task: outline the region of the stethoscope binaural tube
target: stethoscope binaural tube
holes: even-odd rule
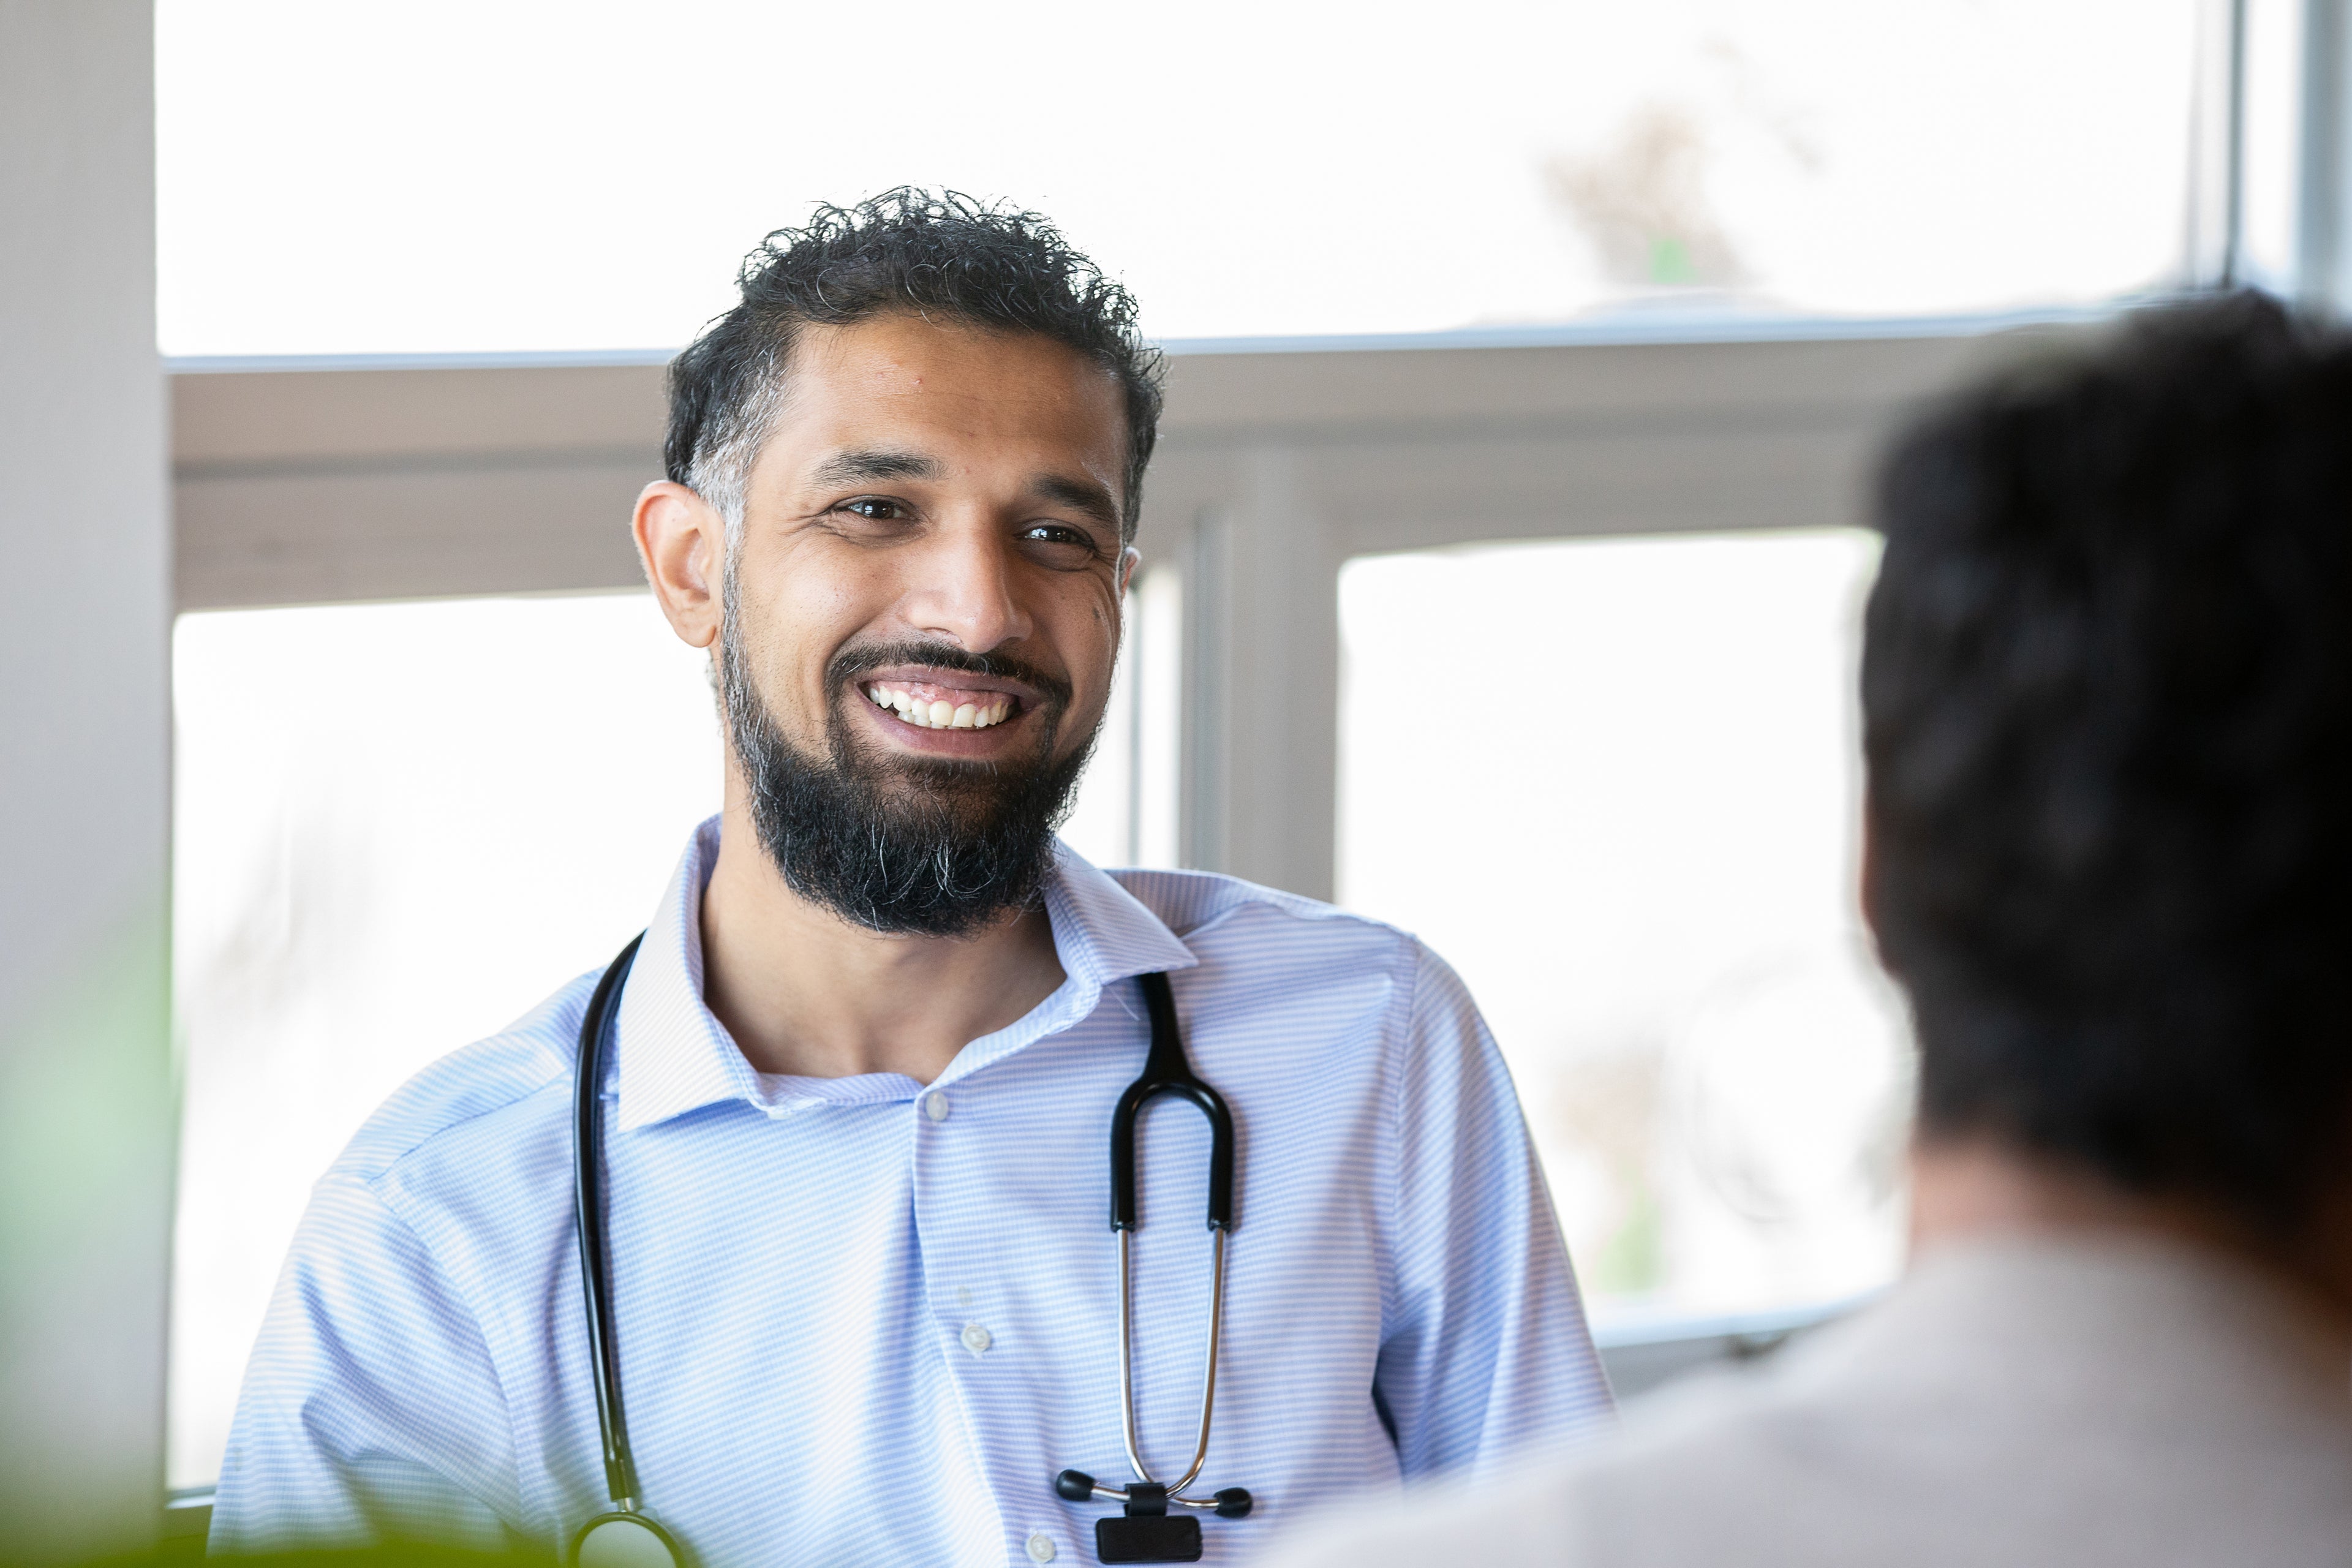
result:
[[[617,1016],[619,996],[643,938],[641,932],[608,966],[593,994],[583,1017],[575,1068],[575,1220],[603,1458],[611,1509],[590,1519],[572,1538],[567,1561],[576,1568],[685,1568],[686,1556],[667,1531],[642,1510],[622,1400],[617,1346],[613,1331],[603,1186],[603,1079]]]
[[[1255,1503],[1246,1489],[1230,1487],[1206,1498],[1182,1494],[1205,1465],[1211,1434],[1221,1341],[1227,1237],[1234,1227],[1233,1203],[1235,1172],[1235,1137],[1231,1111],[1219,1093],[1193,1074],[1184,1051],[1170,983],[1163,973],[1139,975],[1150,1016],[1150,1045],[1144,1072],[1125,1089],[1114,1112],[1110,1137],[1111,1225],[1118,1242],[1122,1427],[1126,1454],[1137,1480],[1127,1489],[1105,1486],[1085,1472],[1065,1468],[1055,1479],[1055,1492],[1071,1502],[1097,1498],[1123,1502],[1129,1519],[1097,1521],[1097,1537],[1103,1561],[1195,1560],[1199,1553],[1197,1524],[1181,1521],[1182,1547],[1171,1539],[1171,1555],[1113,1555],[1116,1525],[1157,1534],[1169,1504],[1236,1519],[1248,1516]],[[1188,1468],[1172,1482],[1156,1482],[1141,1455],[1133,1381],[1132,1332],[1133,1275],[1130,1235],[1138,1226],[1136,1125],[1142,1108],[1162,1094],[1185,1099],[1202,1111],[1212,1131],[1206,1223],[1213,1236],[1213,1286],[1196,1446]]]

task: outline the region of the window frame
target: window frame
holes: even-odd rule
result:
[[[1869,458],[1891,420],[1969,366],[2017,352],[2077,315],[1895,323],[1776,322],[1744,338],[1633,339],[1605,330],[1334,343],[1181,347],[1171,354],[1167,407],[1138,540],[1148,569],[1178,576],[1176,844],[1179,861],[1328,900],[1336,879],[1339,701],[1339,573],[1350,557],[1491,542],[1805,529],[1860,521]],[[197,363],[172,374],[177,604],[180,611],[626,588],[643,584],[627,522],[639,488],[662,475],[663,362],[651,355],[523,360]],[[1833,1303],[1757,1318],[1640,1326],[1609,1343],[1612,1374],[1630,1392],[1704,1360],[1769,1344],[1852,1305]]]
[[[1748,335],[1634,340],[1603,330],[1172,349],[1161,445],[1149,477],[1139,544],[1150,566],[1173,565],[1183,583],[1179,859],[1319,899],[1334,892],[1339,683],[1338,571],[1352,556],[1486,542],[1819,527],[1860,521],[1868,457],[1894,417],[1968,367],[2031,342],[2070,314],[1899,323],[1744,322]],[[663,366],[653,355],[444,360],[190,362],[172,374],[177,607],[185,610],[628,587],[642,583],[626,521],[638,489],[662,474]]]
[[[1148,561],[1181,575],[1179,859],[1323,899],[1333,893],[1339,715],[1338,571],[1355,555],[1501,541],[1808,528],[1861,522],[1871,453],[1902,412],[1968,371],[2032,346],[2039,327],[2096,318],[2081,310],[1913,321],[1727,319],[1370,339],[1172,344],[1170,394],[1139,542]],[[176,361],[169,371],[176,610],[632,587],[641,582],[625,521],[637,488],[661,474],[664,355],[637,353]],[[2295,288],[2315,306],[2352,300],[2352,0],[2302,0]],[[2207,0],[2183,276],[2190,283],[2231,280],[2240,236],[2245,0]],[[1760,1318],[1689,1323],[1626,1339],[1609,1352],[1621,1395],[1706,1360],[1754,1354],[1852,1306],[1843,1302]],[[195,1487],[172,1497],[165,1534],[201,1536],[212,1491]]]

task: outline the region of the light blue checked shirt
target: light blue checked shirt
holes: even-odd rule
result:
[[[1258,1507],[1247,1521],[1205,1520],[1206,1562],[1236,1562],[1300,1507],[1402,1478],[1470,1468],[1609,1420],[1610,1397],[1505,1066],[1458,978],[1410,936],[1310,901],[1210,874],[1097,870],[1064,847],[1045,897],[1066,982],[1019,1023],[970,1043],[929,1089],[902,1075],[788,1079],[756,1075],[702,1000],[698,906],[719,842],[716,819],[698,829],[647,932],[621,1003],[606,1128],[615,1324],[631,1435],[646,1504],[702,1565],[1093,1562],[1093,1520],[1113,1505],[1065,1503],[1050,1481],[1066,1466],[1123,1482],[1116,1245],[1108,1223],[1108,1133],[1114,1102],[1143,1065],[1149,1029],[1135,974],[1169,970],[1192,1066],[1229,1100],[1239,1129],[1239,1175],[1213,1436],[1197,1490],[1248,1487]],[[592,974],[575,980],[515,1026],[426,1069],[376,1113],[316,1188],[250,1363],[216,1495],[215,1552],[422,1534],[480,1543],[562,1541],[605,1501],[573,1230],[571,1070]],[[1205,1121],[1191,1106],[1162,1099],[1145,1115],[1135,1331],[1145,1460],[1179,1472],[1193,1444],[1209,1292]]]

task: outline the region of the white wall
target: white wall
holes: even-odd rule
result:
[[[164,389],[154,342],[152,22],[145,0],[0,0],[0,1489],[11,1561],[53,1560],[134,1544],[153,1530],[160,1503],[165,1294],[172,1133],[166,930],[170,559]]]

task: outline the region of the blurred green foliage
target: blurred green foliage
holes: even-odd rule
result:
[[[309,1550],[245,1556],[226,1560],[263,1568],[547,1568],[553,1560],[552,1552],[519,1551],[492,1553],[425,1543],[392,1543],[368,1547]],[[198,1534],[167,1538],[150,1552],[109,1557],[82,1564],[78,1568],[186,1568],[204,1561],[204,1540]]]

